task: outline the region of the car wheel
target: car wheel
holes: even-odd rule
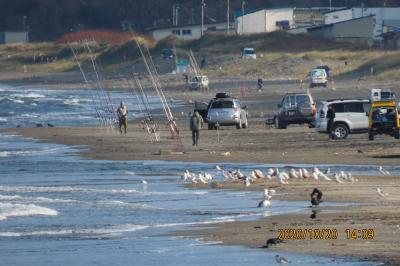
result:
[[[344,124],[341,123],[334,125],[333,132],[335,138],[338,139],[343,139],[347,138],[349,131],[348,127]]]
[[[371,132],[369,132],[368,135],[368,139],[371,141],[375,140],[374,139],[374,134]]]
[[[399,130],[396,130],[394,133],[394,138],[396,139],[400,139],[400,134]]]
[[[248,126],[248,120],[247,117],[245,123],[242,124],[242,128],[247,128]]]
[[[287,126],[285,122],[280,119],[279,117],[275,117],[275,127],[278,129],[286,129]]]
[[[236,129],[241,129],[242,127],[242,121],[240,117],[238,124],[237,122],[236,127]]]
[[[215,127],[213,123],[208,123],[208,130],[211,130],[215,128],[213,127]]]

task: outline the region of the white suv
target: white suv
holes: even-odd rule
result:
[[[362,100],[359,99],[355,100],[336,100],[322,101],[318,103],[317,110],[315,125],[316,130],[321,133],[327,133],[327,120],[326,116],[328,108],[328,106],[332,106],[335,113],[335,117],[333,127],[334,134],[337,139],[345,139],[349,133],[360,133],[368,131],[368,117],[365,113],[369,111],[370,103],[368,100]]]

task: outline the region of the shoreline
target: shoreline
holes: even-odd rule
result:
[[[161,142],[151,143],[148,134],[134,121],[129,121],[128,134],[121,135],[108,129],[96,127],[13,128],[1,129],[0,132],[14,132],[24,137],[31,137],[40,141],[75,146],[85,146],[77,151],[80,156],[97,160],[153,160],[219,163],[240,163],[303,164],[390,165],[394,166],[399,164],[400,154],[399,142],[390,137],[379,137],[374,142],[368,141],[366,134],[351,134],[348,139],[339,141],[329,141],[326,134],[320,134],[304,126],[290,126],[285,130],[278,130],[264,126],[265,118],[273,114],[277,103],[282,97],[281,85],[273,85],[261,93],[249,90],[242,100],[250,107],[249,128],[238,130],[231,127],[223,127],[220,131],[201,129],[200,144],[197,148],[191,145],[191,133],[188,129],[189,122],[187,113],[193,109],[193,100],[206,101],[215,95],[215,90],[206,93],[196,92],[183,92],[179,89],[166,90],[168,96],[186,102],[183,106],[174,109],[183,144],[185,148],[184,152],[176,151],[168,129],[165,124],[160,124]],[[279,227],[305,229],[307,225],[322,228],[335,228],[342,233],[340,239],[334,241],[316,240],[289,240],[278,246],[274,246],[269,250],[335,256],[353,256],[359,259],[366,258],[385,262],[389,265],[400,265],[400,259],[400,214],[398,210],[400,206],[400,187],[399,176],[359,176],[359,182],[340,184],[311,181],[291,181],[289,185],[283,186],[261,180],[247,189],[242,183],[222,184],[222,189],[257,190],[261,191],[266,187],[272,187],[279,193],[274,199],[293,201],[309,201],[309,194],[315,186],[324,191],[324,202],[353,202],[370,204],[336,207],[322,207],[317,219],[310,219],[310,213],[294,213],[265,217],[256,221],[215,224],[198,229],[175,233],[176,236],[199,237],[208,241],[222,241],[224,245],[238,245],[256,248],[265,244],[267,238],[277,237]],[[343,239],[345,228],[374,228],[377,237],[370,241]],[[316,89],[313,93],[316,99],[325,99],[331,97],[345,97],[349,92],[350,85],[346,84],[334,91],[330,90]],[[390,195],[384,199],[379,198],[374,189],[380,187]],[[368,87],[363,89],[353,88],[354,98],[367,93]],[[298,85],[287,85],[285,89],[299,91]],[[208,185],[198,186],[187,187],[210,189]]]

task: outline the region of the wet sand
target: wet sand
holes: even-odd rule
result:
[[[206,241],[221,241],[225,245],[241,245],[253,248],[259,248],[265,245],[267,239],[282,236],[280,230],[285,229],[300,229],[304,231],[302,236],[292,234],[290,238],[278,245],[274,245],[264,250],[279,254],[280,251],[337,256],[351,256],[358,260],[361,259],[383,261],[387,265],[400,265],[400,214],[399,210],[400,204],[400,181],[398,176],[367,176],[363,177],[357,177],[358,181],[353,183],[348,182],[340,184],[330,181],[319,182],[308,180],[289,180],[290,184],[282,186],[276,182],[259,179],[256,183],[247,188],[241,183],[223,183],[218,185],[219,189],[260,190],[260,201],[263,197],[263,188],[274,188],[278,194],[272,198],[272,205],[274,199],[285,200],[307,201],[303,211],[299,213],[285,214],[272,216],[268,216],[268,210],[259,209],[266,216],[257,221],[233,222],[210,225],[202,228],[184,232],[175,232],[174,235],[188,237],[198,237]],[[322,203],[318,208],[310,208],[309,195],[315,186],[323,192],[323,200],[330,203],[337,202],[355,203],[350,206],[327,206]],[[346,229],[361,231],[359,239],[348,238]],[[310,238],[309,233],[303,234],[310,229],[320,232],[324,229],[325,237],[321,239],[316,234]],[[362,237],[362,229],[372,229],[374,234],[373,238]],[[327,231],[336,229],[338,233],[337,240],[329,237]],[[390,195],[384,197],[379,196],[376,191],[377,186]],[[317,211],[316,217],[311,219],[312,209]],[[189,187],[207,187],[204,185],[189,185]],[[304,240],[298,238],[306,236]],[[255,206],[259,203],[255,200]]]
[[[320,134],[305,126],[290,126],[284,131],[264,126],[265,118],[273,115],[275,107],[286,91],[300,91],[299,84],[271,85],[262,92],[258,92],[251,88],[228,88],[232,95],[239,96],[248,107],[250,113],[249,128],[237,130],[233,127],[224,127],[219,131],[202,128],[199,147],[191,146],[191,133],[188,129],[189,120],[187,113],[192,110],[194,100],[207,101],[217,92],[216,88],[207,93],[189,92],[180,87],[166,89],[166,97],[184,101],[183,105],[173,110],[178,122],[184,149],[178,152],[164,122],[158,117],[161,141],[157,143],[151,143],[148,134],[134,121],[130,121],[128,134],[120,134],[107,128],[94,127],[66,128],[13,128],[6,131],[49,142],[71,145],[85,145],[80,154],[86,158],[113,160],[160,160],[214,162],[249,162],[295,164],[347,164],[400,165],[399,141],[389,136],[378,136],[375,141],[368,141],[366,133],[351,135],[345,140],[329,141],[326,134]],[[325,202],[361,202],[369,205],[339,207],[335,208],[321,206],[316,219],[310,219],[311,210],[306,209],[304,214],[300,213],[266,217],[254,222],[236,222],[209,226],[205,229],[176,233],[183,236],[199,236],[206,240],[219,240],[228,245],[243,245],[256,248],[265,244],[266,239],[278,236],[278,230],[285,228],[326,228],[337,229],[339,233],[339,240],[287,240],[282,244],[271,248],[274,252],[285,251],[339,256],[346,255],[376,260],[384,261],[391,265],[400,265],[400,211],[400,186],[399,177],[370,176],[372,177],[357,177],[360,182],[341,184],[306,181],[290,182],[291,184],[283,187],[275,183],[260,182],[247,188],[240,184],[221,184],[225,188],[242,189],[256,189],[261,191],[264,187],[274,187],[278,193],[275,199],[308,201],[311,190],[316,186],[323,191]],[[392,88],[400,96],[396,83],[342,81],[336,83],[334,89],[316,88],[312,90],[314,99],[345,98],[368,98],[368,90],[375,87]],[[347,229],[374,229],[375,235],[372,240],[347,240],[345,231]],[[390,196],[381,199],[375,192],[376,187],[382,187]],[[217,85],[224,89],[224,83]]]

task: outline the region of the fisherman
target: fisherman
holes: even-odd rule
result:
[[[119,120],[119,129],[121,134],[122,132],[122,126],[124,126],[124,131],[126,135],[127,132],[127,127],[128,117],[127,119],[128,114],[128,110],[126,106],[124,104],[122,100],[120,103],[120,106],[117,111]]]
[[[259,91],[261,91],[263,86],[263,81],[261,77],[260,76],[257,80],[258,88]]]
[[[192,132],[192,136],[193,144],[191,145],[198,145],[199,136],[199,132],[202,127],[204,122],[202,117],[201,116],[198,112],[199,111],[194,111],[194,112],[190,119],[190,129]]]
[[[331,104],[330,106],[329,104],[327,114],[326,116],[328,120],[327,125],[327,130],[330,139],[334,139],[335,137],[333,130],[333,125],[335,117],[335,112]]]

